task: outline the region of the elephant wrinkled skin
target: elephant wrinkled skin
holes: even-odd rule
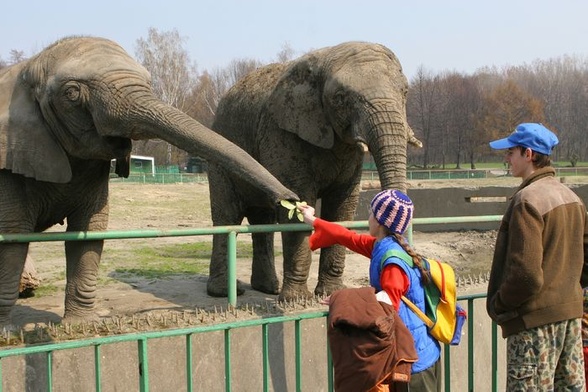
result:
[[[238,82],[221,100],[212,129],[244,149],[303,200],[312,205],[321,200],[320,217],[332,221],[352,220],[358,202],[364,150],[366,144],[374,158],[383,188],[405,189],[407,143],[421,147],[406,120],[406,98],[408,82],[395,55],[383,45],[361,42],[349,42],[311,52],[289,63],[268,65],[253,72]],[[287,210],[267,203],[259,192],[243,183],[233,174],[213,163],[208,167],[213,225],[238,225],[246,217],[251,224],[264,224],[288,221]],[[306,285],[312,256],[308,248],[308,232],[283,233],[284,273],[280,299],[284,300],[311,295]],[[273,294],[279,293],[279,283],[274,267],[273,234],[253,234],[253,258],[251,284],[254,289]],[[318,295],[326,295],[342,287],[345,250],[339,245],[321,250],[318,283],[314,291]],[[210,296],[226,296],[226,237],[215,235],[207,291]],[[239,285],[238,293],[244,292]]]
[[[121,176],[128,176],[132,139],[160,138],[193,154],[217,163],[263,194],[275,203],[284,198],[297,200],[297,196],[278,181],[246,152],[178,110],[164,103],[153,95],[148,72],[115,43],[106,39],[89,37],[71,37],[60,40],[28,60],[0,70],[0,233],[21,233],[40,232],[67,219],[67,231],[106,230],[108,218],[108,184],[111,159],[117,159],[116,172]],[[64,317],[68,319],[93,317],[98,267],[104,241],[65,242],[67,276]],[[0,243],[0,326],[10,324],[10,312],[18,297],[19,281],[27,255],[28,243]]]

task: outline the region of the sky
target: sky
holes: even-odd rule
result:
[[[108,38],[117,42],[134,57],[138,38],[147,38],[149,27],[164,32],[175,30],[185,39],[184,46],[199,72],[225,67],[234,59],[254,59],[267,63],[274,61],[286,44],[293,49],[296,57],[310,50],[355,40],[379,43],[388,47],[397,55],[408,78],[413,78],[420,66],[431,73],[456,72],[471,74],[483,67],[501,67],[531,64],[535,61],[566,56],[588,57],[588,0],[494,0],[490,1],[422,0],[186,0],[93,0],[81,1],[11,0],[3,4],[0,19],[0,58],[8,61],[12,48],[21,51],[28,57],[60,38],[71,35],[90,35]]]

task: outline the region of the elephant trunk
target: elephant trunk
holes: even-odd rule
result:
[[[273,203],[277,203],[281,200],[299,200],[298,196],[277,180],[273,175],[241,148],[226,139],[179,110],[153,98],[151,102],[147,104],[143,102],[132,109],[128,116],[131,133],[128,137],[135,139],[160,138],[192,154],[218,164],[264,192],[268,195]],[[146,112],[145,107],[151,108]]]
[[[406,129],[408,128],[405,120],[400,115],[389,112],[377,112],[367,116],[368,120],[366,136],[366,142],[375,162],[378,172],[382,189],[398,189],[405,192],[407,187],[406,178],[407,142],[407,138],[411,131]]]

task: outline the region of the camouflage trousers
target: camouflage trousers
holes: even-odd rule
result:
[[[584,371],[584,362],[581,335],[581,319],[573,319],[533,328],[507,337],[507,381],[506,390],[510,392],[519,391],[586,391]]]

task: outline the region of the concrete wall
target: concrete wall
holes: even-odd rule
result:
[[[508,200],[518,187],[483,187],[481,188],[451,188],[429,189],[409,189],[408,194],[415,205],[415,218],[469,216],[502,215],[506,208]],[[420,225],[415,230],[426,232],[470,230],[492,230],[498,228],[500,222],[485,222],[483,223],[456,223]],[[355,220],[368,220],[367,214],[369,203],[378,190],[369,190],[361,193],[359,205],[356,212]],[[570,188],[582,198],[585,204],[588,204],[588,185],[576,186],[570,184]]]
[[[451,391],[466,391],[469,371],[467,357],[469,335],[473,333],[475,347],[474,367],[473,371],[475,390],[479,392],[491,391],[491,342],[490,321],[485,311],[485,301],[481,299],[474,302],[475,314],[473,331],[469,331],[466,324],[461,344],[451,348]],[[186,337],[180,336],[147,340],[147,353],[149,390],[154,392],[187,391],[186,350]],[[232,329],[230,336],[231,368],[231,392],[263,391],[263,363],[261,326]],[[225,391],[225,335],[223,331],[193,334],[190,338],[192,345],[192,383],[195,391]],[[103,344],[100,348],[101,376],[101,390],[105,392],[140,391],[140,367],[137,341],[119,343]],[[326,318],[301,321],[302,383],[299,390],[318,392],[328,391]],[[268,325],[269,391],[296,391],[295,350],[295,322]],[[52,390],[62,392],[94,391],[95,384],[94,348],[89,347],[52,352]],[[2,360],[2,390],[9,392],[44,392],[48,390],[47,358],[43,353],[22,357],[9,357]],[[504,384],[504,340],[499,337],[499,391]],[[476,292],[484,291],[483,286],[472,290]]]
[[[154,392],[187,391],[186,350],[186,337],[181,336],[147,340],[149,390]],[[258,326],[232,329],[230,335],[231,375],[231,392],[262,391],[263,385],[262,328]],[[192,383],[195,391],[225,391],[225,333],[220,331],[195,334],[191,336],[192,348]],[[137,342],[103,344],[100,349],[101,373],[101,390],[105,392],[126,391],[140,391],[140,368]],[[301,391],[328,391],[327,365],[326,318],[301,321],[302,379]],[[295,322],[268,325],[269,383],[269,391],[296,391],[295,350]],[[52,390],[62,392],[95,391],[94,347],[54,351],[52,359]],[[9,392],[44,392],[48,390],[47,358],[43,353],[22,357],[9,357],[2,360],[2,390]]]
[[[46,392],[49,378],[48,365],[52,370],[52,390],[62,392],[93,391],[95,384],[94,347],[54,351],[50,363],[45,354],[6,358],[1,360],[2,391],[15,392]],[[467,357],[468,341],[471,336],[475,345],[473,374],[476,392],[490,392],[491,324],[485,310],[485,299],[476,299],[469,317],[473,324],[470,330],[466,324],[461,346],[451,348],[451,391],[466,391],[469,371]],[[148,339],[147,346],[149,391],[187,391],[186,336]],[[263,391],[263,339],[261,325],[241,328],[233,328],[230,333],[231,377],[231,391]],[[222,330],[194,334],[189,338],[192,345],[192,380],[195,391],[225,391],[225,335]],[[99,351],[102,391],[139,391],[141,370],[138,342],[109,343],[103,342]],[[300,321],[302,364],[302,391],[328,391],[326,318]],[[296,391],[295,337],[296,330],[294,322],[268,325],[269,391]],[[499,385],[504,385],[504,341],[499,337]],[[484,293],[486,289],[482,283],[459,288],[459,295]],[[266,310],[259,313],[219,320],[218,322],[244,321],[250,317],[268,317]]]

